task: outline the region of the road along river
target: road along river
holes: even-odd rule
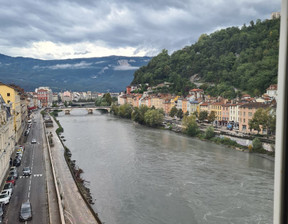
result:
[[[100,219],[107,224],[215,224],[224,224],[228,223],[241,224],[268,224],[272,223],[273,209],[273,194],[274,162],[252,154],[240,152],[233,149],[192,138],[168,131],[152,129],[136,124],[129,120],[120,119],[107,114],[103,115],[97,112],[92,115],[88,115],[86,110],[72,110],[71,115],[59,114],[58,118],[64,129],[65,145],[72,151],[72,159],[76,160],[76,164],[84,170],[83,178],[89,182],[88,186],[95,201],[93,207],[99,214]]]

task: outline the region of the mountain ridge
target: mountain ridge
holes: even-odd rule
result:
[[[52,90],[57,92],[66,90],[77,91],[89,91],[87,90],[102,92],[119,92],[124,90],[126,86],[130,84],[133,78],[133,74],[135,70],[146,64],[150,61],[151,57],[147,56],[141,57],[117,56],[111,56],[87,58],[64,59],[56,60],[46,60],[20,56],[16,57],[11,57],[0,53],[0,81],[4,83],[18,85],[26,91],[33,91],[40,86],[48,86],[52,88]]]

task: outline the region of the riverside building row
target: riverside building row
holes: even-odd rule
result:
[[[129,85],[126,89],[126,94],[122,94],[118,96],[118,105],[130,104],[134,107],[139,107],[143,105],[150,107],[154,106],[157,109],[162,109],[166,115],[169,115],[170,110],[175,106],[178,110],[182,109],[183,113],[193,114],[197,113],[198,114],[202,111],[207,111],[208,114],[214,112],[216,116],[214,123],[217,125],[227,126],[229,123],[233,123],[236,128],[241,132],[247,133],[254,132],[249,126],[249,122],[253,117],[256,111],[260,108],[269,108],[271,113],[274,113],[276,109],[277,89],[277,85],[271,85],[267,90],[267,92],[260,97],[254,99],[247,94],[245,94],[240,98],[232,100],[225,99],[221,97],[212,97],[205,95],[203,89],[191,89],[186,97],[172,95],[170,94],[156,94],[145,92],[143,94],[135,93],[131,93],[131,88]],[[260,133],[265,133],[266,130],[261,130]]]

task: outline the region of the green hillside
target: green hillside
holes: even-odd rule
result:
[[[278,57],[280,19],[260,21],[260,20],[250,22],[249,26],[244,24],[241,28],[235,27],[226,28],[208,35],[203,33],[196,43],[175,52],[170,56],[166,49],[156,56],[146,65],[137,70],[134,74],[134,79],[131,84],[149,83],[151,85],[156,85],[164,81],[173,82],[173,87],[163,90],[176,93],[187,94],[187,90],[194,85],[189,81],[192,76],[200,78],[197,82],[206,83],[200,87],[204,88],[206,92],[214,96],[219,95],[230,98],[235,97],[238,92],[246,92],[256,96],[263,93],[270,84],[277,83]]]

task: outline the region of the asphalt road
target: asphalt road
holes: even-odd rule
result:
[[[49,223],[48,204],[46,182],[45,168],[43,148],[43,143],[44,139],[42,137],[43,132],[43,128],[40,122],[40,113],[38,112],[35,114],[34,112],[34,119],[36,123],[33,122],[30,132],[27,139],[26,143],[24,143],[25,149],[22,160],[21,165],[17,168],[19,177],[14,188],[13,194],[9,204],[6,208],[6,212],[4,219],[4,223],[8,224],[12,224],[21,223],[19,220],[19,215],[21,204],[29,199],[31,201],[33,217],[31,221],[25,222],[26,223],[44,224]],[[22,177],[22,169],[27,166],[31,167],[32,175],[29,177]],[[31,141],[34,137],[38,143],[32,145]]]

